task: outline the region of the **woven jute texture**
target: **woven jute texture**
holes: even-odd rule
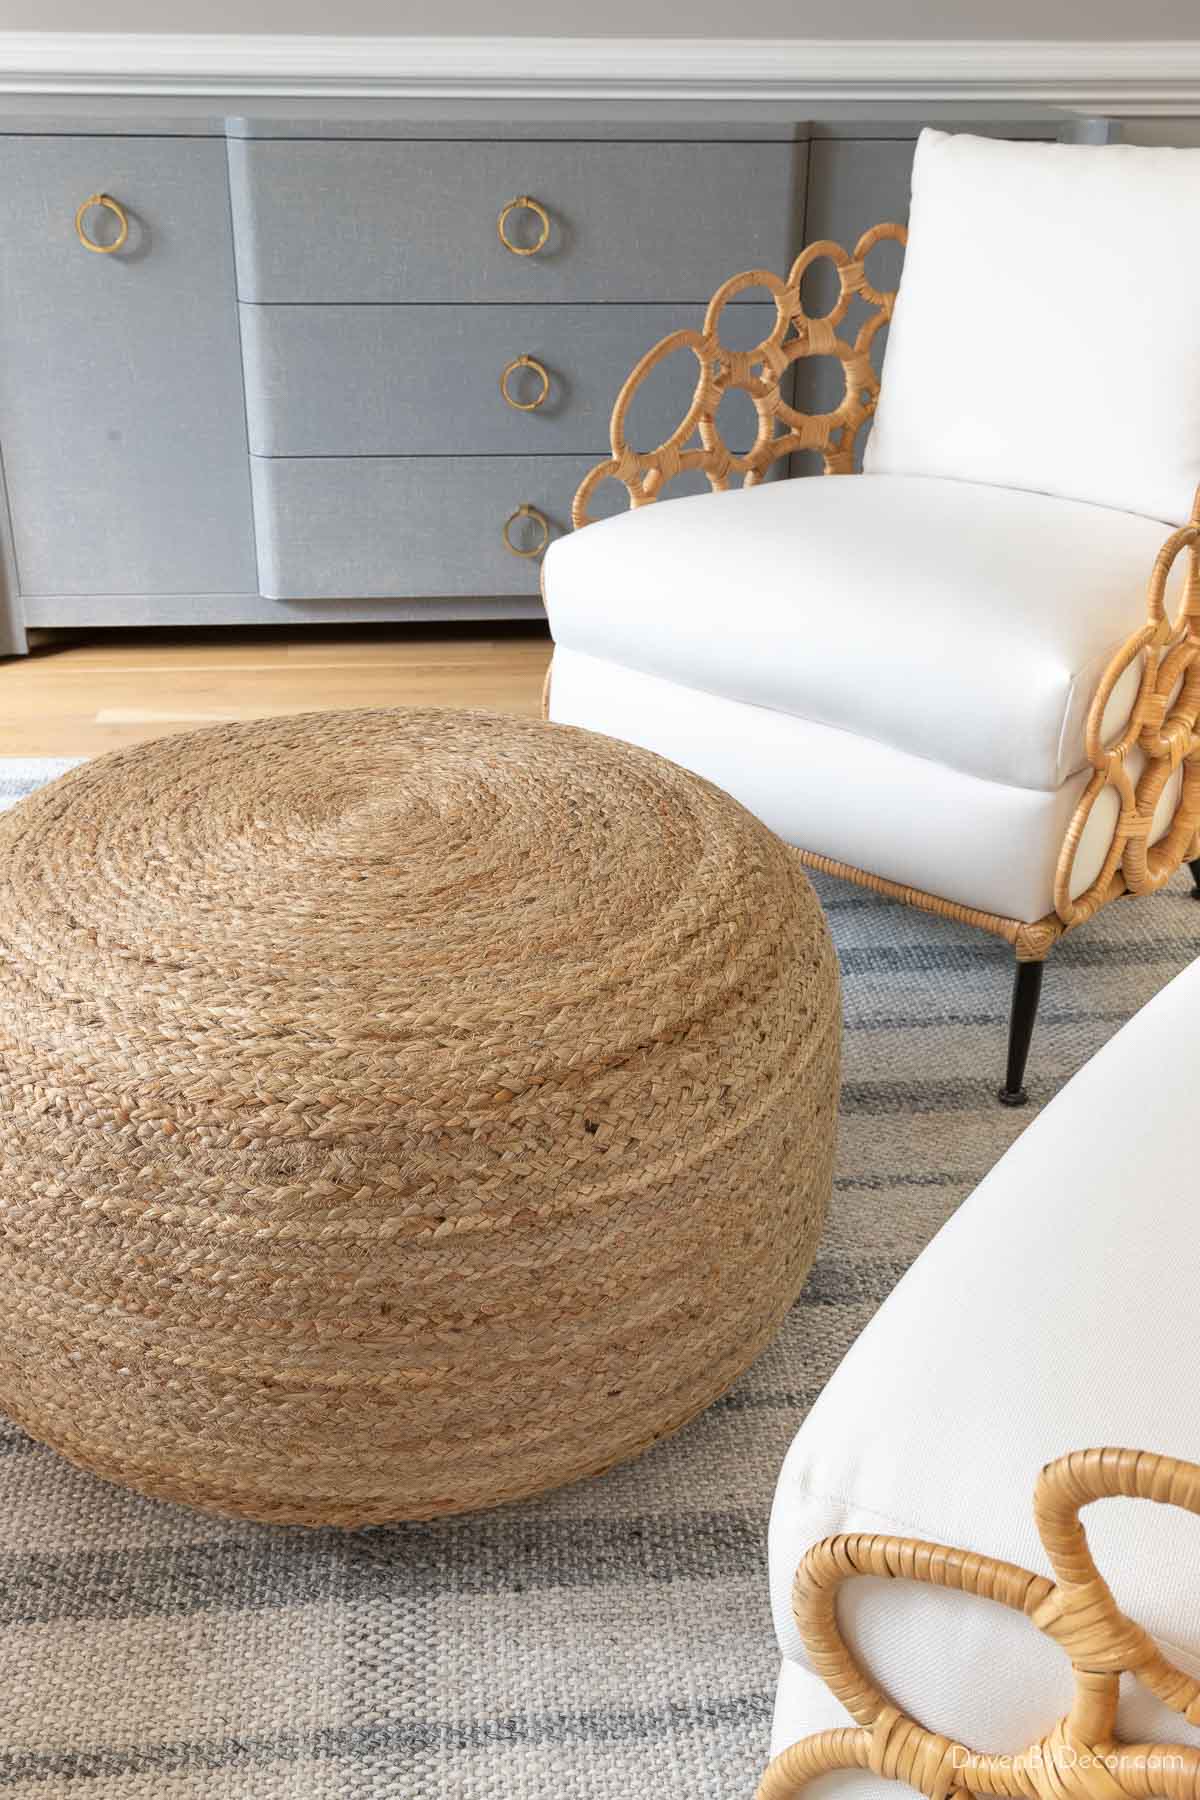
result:
[[[0,819],[0,1407],[84,1467],[154,1495],[265,1520],[349,1524],[434,1516],[523,1496],[610,1466],[676,1429],[728,1387],[773,1336],[810,1267],[831,1181],[840,1020],[836,963],[819,905],[794,856],[726,795],[654,756],[572,729],[473,712],[331,713],[221,727],[119,751],[70,773]]]

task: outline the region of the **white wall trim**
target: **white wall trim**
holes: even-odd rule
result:
[[[804,104],[829,100],[976,101],[1032,102],[1113,113],[1200,113],[1200,42],[829,40],[364,36],[239,34],[0,32],[0,93],[42,93],[432,97],[495,97],[771,100]]]

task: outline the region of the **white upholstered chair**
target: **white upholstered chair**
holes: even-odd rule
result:
[[[1200,550],[1200,151],[1003,142],[925,131],[917,149],[906,257],[898,295],[872,287],[866,261],[879,237],[905,238],[898,226],[876,227],[850,254],[829,243],[810,246],[785,279],[752,270],[718,291],[699,330],[680,330],[646,355],[621,392],[612,419],[612,457],[588,475],[575,502],[576,533],[550,545],[542,583],[555,644],[547,716],[644,744],[722,785],[800,850],[807,863],[1001,935],[1017,955],[1004,1101],[1019,1103],[1044,958],[1059,936],[1123,893],[1148,894],[1200,849]],[[629,400],[653,367],[682,348],[695,354],[699,373],[691,409],[669,441],[643,453],[626,442]],[[804,415],[787,403],[794,363],[815,354],[840,360],[846,391],[835,412]],[[772,334],[751,351],[726,350],[720,333],[727,301],[767,285],[778,311]],[[852,475],[856,437],[874,413],[863,474],[844,480],[762,480],[784,456],[819,449],[827,474]],[[744,454],[728,450],[717,414],[723,395],[740,387],[757,409],[757,440]],[[801,308],[801,278],[817,259],[832,258],[842,289],[831,314],[812,319]],[[596,491],[608,479],[624,484],[633,510],[589,524]],[[676,475],[699,470],[719,493],[654,504]],[[881,384],[871,364],[871,342],[891,317]]]

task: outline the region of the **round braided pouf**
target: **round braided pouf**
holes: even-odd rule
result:
[[[517,1498],[605,1468],[679,1427],[727,1387],[771,1338],[809,1269],[830,1185],[839,1031],[836,964],[818,903],[793,854],[726,795],[654,755],[574,729],[478,713],[425,710],[331,713],[224,726],[116,752],[72,772],[0,819],[0,1408],[85,1468],[155,1495],[261,1519],[349,1525],[436,1515]]]

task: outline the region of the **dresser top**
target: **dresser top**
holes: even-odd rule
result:
[[[1053,106],[876,103],[868,110],[860,103],[823,103],[819,116],[800,116],[787,103],[613,100],[573,103],[568,99],[406,99],[180,96],[27,95],[0,95],[0,134],[109,135],[472,140],[799,141],[823,137],[912,138],[924,123],[960,129],[1002,129],[1006,135],[1048,135],[1073,115]]]

